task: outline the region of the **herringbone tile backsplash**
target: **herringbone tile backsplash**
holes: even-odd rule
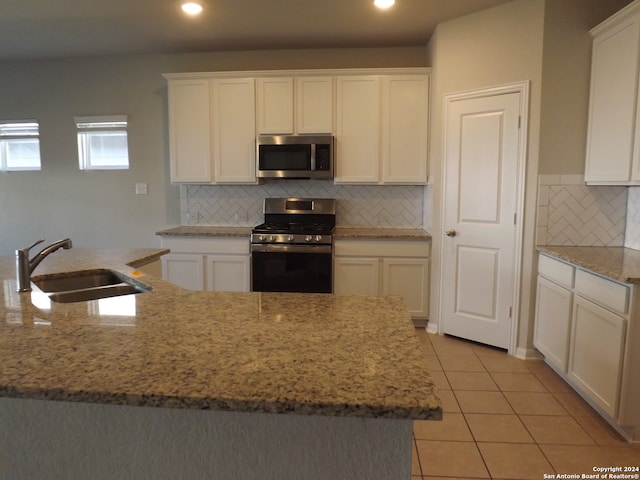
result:
[[[625,242],[624,246],[632,249],[640,250],[640,187],[629,187],[628,194],[626,231],[625,236]]]
[[[539,179],[537,231],[536,243],[544,245],[601,246],[623,246],[625,242],[625,229],[627,225],[627,188],[614,186],[586,186],[581,175],[541,175]]]
[[[231,185],[186,185],[181,188],[181,201],[182,225],[246,226],[255,226],[263,221],[263,199],[270,197],[312,197],[337,199],[337,222],[338,226],[359,227],[411,228],[423,228],[425,187],[421,186],[372,186],[334,185],[331,181],[315,180],[274,180],[257,186]]]

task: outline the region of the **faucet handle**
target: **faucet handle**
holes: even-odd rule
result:
[[[26,253],[27,253],[36,246],[41,243],[44,242],[44,239],[39,239],[41,240],[38,240],[28,247],[19,250],[23,252]]]

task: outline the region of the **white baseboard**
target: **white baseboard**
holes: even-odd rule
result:
[[[434,334],[438,334],[438,325],[435,324],[431,322],[428,322],[426,329],[427,333]]]
[[[515,353],[515,357],[524,360],[542,360],[544,357],[536,350],[532,348],[531,349],[523,348],[517,348]]]

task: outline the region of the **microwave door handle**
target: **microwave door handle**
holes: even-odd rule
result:
[[[316,171],[316,145],[315,143],[311,143],[310,148],[311,146],[311,152],[310,165],[311,171]]]

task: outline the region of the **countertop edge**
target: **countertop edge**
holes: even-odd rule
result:
[[[380,228],[358,227],[342,227],[338,226],[333,234],[334,240],[353,239],[368,239],[429,240],[433,237],[426,230],[419,228]],[[240,237],[242,238],[250,236],[252,227],[212,226],[179,226],[157,231],[154,233],[159,236],[184,237]]]
[[[170,253],[170,249],[159,249],[159,251],[150,254],[140,258],[130,261],[127,265],[133,268],[138,268],[149,264],[160,259],[164,255]]]
[[[313,415],[339,417],[377,418],[423,420],[441,420],[443,413],[441,404],[436,401],[436,405],[430,405],[428,409],[397,406],[393,407],[381,405],[377,407],[372,405],[315,403],[294,403],[284,400],[245,401],[232,399],[212,398],[207,399],[179,396],[139,395],[128,393],[73,391],[58,389],[36,389],[23,390],[0,387],[0,398],[7,398],[101,404],[119,406],[139,406],[161,408],[256,413]]]
[[[539,252],[567,262],[584,269],[609,278],[615,281],[631,284],[640,284],[640,251],[635,250],[624,247],[592,247],[570,246],[558,246],[538,245],[535,249]]]

